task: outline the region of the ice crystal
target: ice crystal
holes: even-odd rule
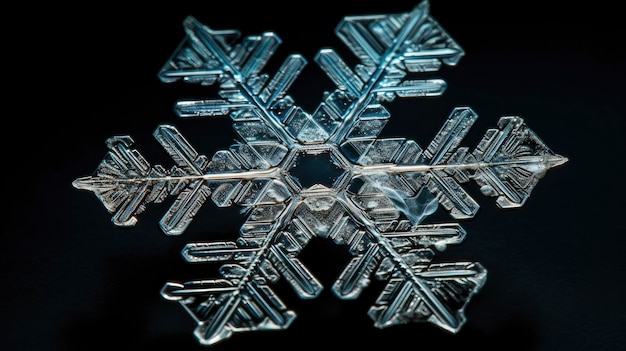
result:
[[[117,136],[107,139],[108,152],[93,175],[75,179],[73,187],[93,192],[102,201],[116,226],[133,227],[148,204],[175,198],[159,224],[166,235],[182,235],[203,204],[210,199],[218,206],[242,206],[248,214],[236,241],[189,242],[181,251],[187,262],[219,262],[221,277],[183,282],[167,282],[161,291],[164,298],[178,302],[197,322],[195,335],[201,344],[210,345],[225,340],[235,332],[286,329],[296,316],[270,287],[283,277],[303,300],[317,297],[324,287],[297,256],[312,238],[326,238],[346,247],[353,257],[335,281],[331,291],[340,299],[356,299],[374,277],[387,284],[368,313],[378,329],[411,322],[428,322],[455,334],[465,322],[464,310],[469,300],[485,284],[486,268],[475,262],[434,263],[434,254],[463,241],[467,232],[457,223],[425,223],[425,219],[441,205],[455,221],[474,217],[480,207],[461,185],[472,180],[503,209],[522,206],[545,171],[568,160],[554,153],[516,116],[501,117],[496,128],[488,130],[473,151],[460,144],[478,115],[469,107],[455,107],[433,140],[424,149],[411,139],[378,137],[391,115],[384,105],[398,98],[442,95],[447,84],[442,79],[415,79],[420,73],[438,71],[442,65],[455,66],[465,53],[429,13],[429,3],[424,0],[407,13],[343,17],[335,32],[360,62],[351,68],[334,49],[321,49],[314,59],[336,86],[311,114],[298,107],[287,92],[307,62],[301,55],[290,55],[272,77],[263,70],[281,42],[274,32],[241,38],[238,30],[214,30],[191,17],[184,19],[185,38],[158,74],[163,83],[179,81],[220,87],[216,99],[179,101],[174,108],[181,118],[229,115],[239,140],[227,149],[216,151],[210,159],[196,150],[173,125],[160,125],[152,134],[174,161],[174,166],[152,165],[135,149],[131,136]],[[315,164],[320,178],[307,179],[306,165]]]

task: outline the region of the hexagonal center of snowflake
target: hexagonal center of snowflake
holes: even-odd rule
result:
[[[296,153],[291,166],[288,170],[290,178],[293,179],[296,184],[303,189],[307,189],[315,185],[321,185],[328,188],[336,188],[340,186],[342,175],[348,171],[341,167],[339,162],[335,156],[328,150],[301,150]]]

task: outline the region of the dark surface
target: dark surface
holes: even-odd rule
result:
[[[184,236],[170,238],[161,233],[157,223],[170,204],[150,205],[134,229],[117,229],[95,195],[72,188],[73,179],[93,173],[106,151],[106,137],[128,133],[148,161],[164,156],[151,133],[161,123],[177,124],[199,152],[209,155],[230,145],[234,136],[228,118],[187,121],[178,120],[171,109],[178,99],[207,97],[200,88],[160,83],[156,74],[183,38],[182,20],[189,14],[214,29],[240,29],[245,36],[273,30],[284,40],[271,65],[279,64],[289,53],[301,52],[310,62],[290,93],[308,111],[319,102],[324,90],[333,88],[312,60],[321,47],[333,47],[345,57],[351,57],[332,31],[344,15],[408,12],[417,2],[383,2],[372,5],[331,6],[337,2],[294,3],[281,9],[274,1],[246,5],[227,1],[214,8],[208,4],[171,2],[167,7],[132,8],[107,2],[85,5],[48,5],[7,14],[20,19],[19,25],[9,28],[5,69],[15,81],[9,90],[11,115],[5,115],[5,187],[7,196],[0,258],[3,322],[0,335],[5,350],[237,350],[259,348],[280,350],[389,348],[456,350],[620,350],[626,345],[625,268],[623,251],[626,246],[624,218],[625,141],[623,25],[615,7],[604,1],[584,2],[461,2],[432,0],[431,13],[467,52],[455,68],[444,68],[438,73],[449,85],[443,97],[430,99],[403,99],[387,105],[393,116],[382,136],[405,136],[425,146],[455,106],[470,106],[481,116],[463,144],[473,148],[485,130],[494,126],[501,115],[519,115],[555,151],[571,161],[548,172],[522,209],[499,211],[492,200],[479,194],[474,183],[466,186],[482,207],[475,219],[462,224],[469,234],[464,243],[437,256],[440,261],[459,259],[481,262],[489,272],[486,285],[467,307],[468,324],[455,336],[427,324],[412,324],[377,330],[365,313],[384,285],[374,281],[357,301],[341,301],[330,294],[330,286],[349,258],[343,248],[316,239],[302,252],[301,257],[326,287],[318,299],[303,301],[281,283],[276,287],[285,303],[299,315],[288,330],[239,334],[209,349],[198,345],[192,334],[195,323],[177,304],[162,299],[158,292],[166,281],[215,277],[214,272],[202,266],[185,264],[179,250],[188,242],[235,236],[244,218],[236,208],[219,208],[207,201]]]

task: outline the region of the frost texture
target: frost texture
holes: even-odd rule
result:
[[[210,159],[196,151],[173,125],[160,125],[153,135],[174,161],[174,166],[151,165],[135,148],[130,136],[117,136],[106,140],[109,151],[93,175],[75,179],[73,187],[93,192],[104,204],[116,226],[133,226],[147,205],[175,198],[159,225],[167,235],[182,235],[196,214],[209,199],[217,206],[243,206],[247,215],[237,240],[188,243],[181,253],[188,262],[221,262],[221,277],[183,282],[167,282],[161,291],[164,298],[178,302],[197,322],[195,335],[201,344],[210,345],[225,340],[235,332],[286,329],[296,316],[270,287],[282,277],[302,299],[316,298],[324,287],[297,256],[313,237],[332,239],[336,244],[345,245],[353,257],[331,288],[340,299],[356,299],[373,277],[387,284],[368,313],[378,328],[413,322],[428,322],[455,334],[465,322],[464,307],[485,282],[487,270],[475,262],[434,263],[434,254],[463,241],[466,233],[458,223],[427,224],[424,220],[441,206],[456,220],[474,218],[479,207],[461,185],[472,180],[502,208],[521,207],[547,170],[568,160],[552,152],[517,116],[501,117],[496,128],[488,130],[473,151],[460,144],[478,115],[469,107],[455,107],[434,139],[423,149],[415,141],[402,138],[377,138],[390,116],[384,105],[398,98],[442,95],[447,85],[442,79],[415,79],[420,73],[438,71],[442,65],[456,65],[465,52],[430,15],[426,0],[407,13],[344,17],[335,32],[361,62],[352,68],[332,48],[319,51],[314,60],[338,88],[324,94],[324,99],[311,114],[298,107],[287,92],[307,63],[300,55],[290,55],[273,76],[263,71],[281,41],[277,35],[270,32],[242,38],[237,30],[213,30],[189,16],[184,22],[185,38],[159,73],[162,82],[183,82],[220,87],[216,99],[179,101],[174,108],[181,118],[229,115],[240,140],[226,149],[215,152]],[[303,164],[320,162],[327,174],[323,181],[304,182]]]

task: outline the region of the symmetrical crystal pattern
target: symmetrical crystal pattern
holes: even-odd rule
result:
[[[411,322],[428,322],[455,334],[467,320],[463,312],[469,300],[485,284],[486,270],[478,262],[434,262],[435,254],[463,241],[467,232],[457,223],[426,223],[426,219],[441,206],[457,221],[475,217],[479,206],[462,185],[474,180],[485,196],[494,197],[501,208],[521,207],[547,170],[568,161],[550,150],[518,116],[501,117],[496,128],[488,130],[473,151],[461,143],[478,116],[470,107],[454,107],[433,140],[423,148],[415,141],[403,138],[378,138],[391,115],[384,105],[400,98],[442,95],[447,85],[442,79],[418,79],[421,73],[438,71],[442,65],[456,65],[465,52],[430,15],[426,0],[407,13],[344,17],[335,32],[360,62],[352,68],[332,49],[320,50],[314,59],[337,88],[327,93],[312,114],[301,109],[287,92],[307,63],[301,55],[290,55],[272,76],[263,70],[282,40],[273,32],[241,38],[238,30],[213,30],[190,16],[184,22],[185,38],[158,74],[163,83],[181,81],[220,88],[216,98],[178,102],[174,109],[180,117],[230,116],[238,139],[235,144],[208,157],[196,150],[173,125],[160,125],[152,134],[173,160],[173,166],[152,165],[134,148],[131,136],[117,136],[107,139],[108,152],[93,175],[75,179],[73,187],[93,192],[102,202],[117,226],[132,227],[149,204],[173,200],[159,224],[166,235],[181,235],[207,200],[220,207],[241,206],[247,216],[236,240],[187,243],[181,252],[187,262],[219,262],[220,277],[164,284],[162,297],[179,303],[197,322],[195,335],[201,344],[210,345],[225,340],[237,332],[286,329],[296,317],[270,286],[283,277],[301,299],[317,298],[324,286],[297,256],[313,237],[328,239],[345,247],[353,257],[330,288],[339,299],[356,299],[375,277],[386,284],[368,314],[378,329]],[[314,165],[319,172],[312,177],[306,165]]]

